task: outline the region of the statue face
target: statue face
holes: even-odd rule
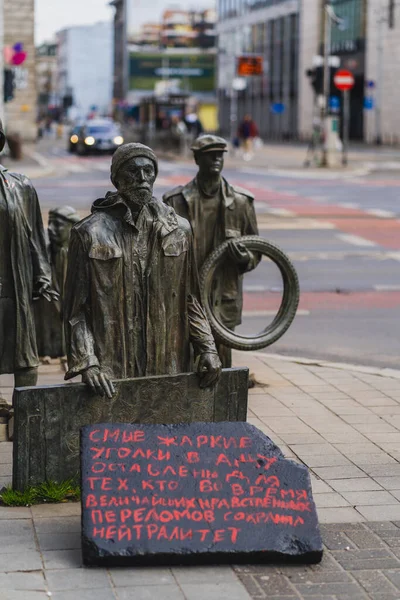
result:
[[[199,153],[196,157],[196,162],[199,167],[199,171],[202,175],[207,176],[205,175],[213,176],[218,175],[222,172],[224,164],[224,152],[220,151],[213,151],[211,152]]]
[[[151,200],[153,192],[153,187],[156,177],[155,167],[153,161],[145,157],[137,157],[123,165],[119,171],[116,178],[116,187],[121,195],[136,202],[146,203]]]
[[[48,231],[51,244],[53,244],[62,247],[68,245],[70,234],[71,229],[73,224],[62,218],[58,216],[51,216],[49,220]]]

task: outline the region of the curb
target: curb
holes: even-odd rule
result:
[[[333,362],[315,359],[310,359],[306,357],[285,356],[277,354],[258,352],[240,352],[242,355],[249,354],[254,357],[262,357],[273,360],[278,360],[284,362],[289,362],[304,365],[314,366],[324,368],[329,368],[346,371],[350,371],[373,375],[388,378],[400,379],[400,370],[388,368],[381,368],[364,366],[347,363],[343,363]]]

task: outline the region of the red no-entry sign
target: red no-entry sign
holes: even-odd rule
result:
[[[346,91],[350,90],[354,87],[354,83],[355,83],[353,74],[349,71],[345,70],[339,70],[334,77],[334,83],[337,88],[342,91]]]

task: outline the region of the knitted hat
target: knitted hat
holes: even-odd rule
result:
[[[151,160],[154,164],[156,177],[158,173],[158,160],[152,149],[140,143],[128,143],[119,147],[113,155],[111,167],[111,180],[114,185],[115,178],[118,172],[123,165],[130,160],[137,157],[145,157]]]

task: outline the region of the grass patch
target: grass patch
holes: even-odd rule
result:
[[[71,479],[60,483],[53,481],[48,481],[37,486],[28,487],[22,492],[14,490],[8,486],[0,495],[0,500],[3,505],[8,506],[30,506],[35,504],[50,503],[61,503],[71,501],[80,501],[80,489],[79,485],[75,479]]]

